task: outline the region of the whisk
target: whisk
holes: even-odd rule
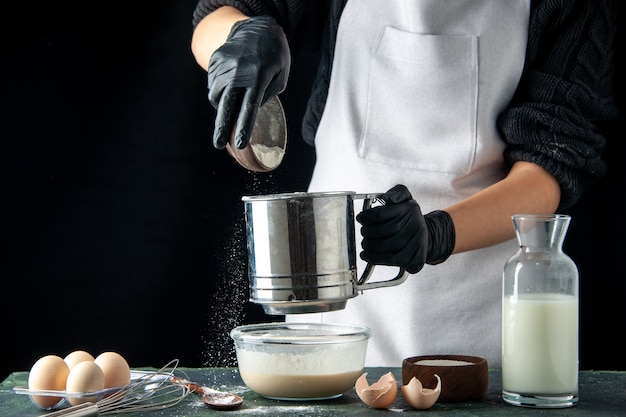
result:
[[[179,362],[176,358],[156,372],[147,373],[114,393],[96,402],[88,402],[46,414],[40,417],[93,417],[110,414],[159,410],[176,405],[192,392],[189,385],[179,382],[188,378],[182,370],[176,371],[184,376],[178,378],[173,376]]]

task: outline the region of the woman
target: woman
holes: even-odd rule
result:
[[[385,205],[364,212],[357,218],[363,226],[362,259],[377,264],[403,267],[413,275],[401,286],[372,290],[349,301],[344,311],[291,317],[286,320],[315,320],[365,324],[373,329],[366,365],[371,366],[398,366],[405,357],[424,354],[465,354],[486,357],[491,366],[501,366],[501,276],[504,263],[517,248],[510,216],[516,213],[551,213],[573,206],[587,184],[604,174],[602,155],[605,140],[597,124],[616,116],[612,98],[612,46],[615,34],[616,1],[546,1],[440,0],[382,3],[370,0],[356,2],[330,1],[322,30],[322,57],[303,124],[303,138],[315,147],[316,163],[309,191],[346,190],[367,193],[385,190]],[[237,147],[245,147],[259,105],[286,88],[290,62],[289,39],[313,2],[200,0],[195,12],[192,50],[198,63],[208,71],[209,99],[217,111],[213,145],[222,150],[236,124]],[[385,276],[384,268],[375,268]]]

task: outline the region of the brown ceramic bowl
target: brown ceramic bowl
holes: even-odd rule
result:
[[[434,388],[437,383],[435,373],[441,378],[441,393],[438,402],[461,402],[481,399],[486,395],[489,379],[487,359],[473,356],[457,355],[428,355],[407,358],[402,361],[402,381],[405,386],[414,376],[420,381],[424,388]]]

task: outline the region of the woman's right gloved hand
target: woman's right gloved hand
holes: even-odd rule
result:
[[[288,80],[290,65],[290,51],[284,31],[273,18],[266,16],[257,16],[235,23],[225,43],[211,55],[208,71],[208,99],[217,111],[213,141],[214,148],[223,149],[230,139],[233,129],[236,123],[235,146],[241,150],[248,144],[259,107],[271,98],[284,90]]]
[[[413,198],[406,186],[398,184],[379,197],[386,204],[360,212],[356,218],[362,225],[361,232],[363,236],[361,258],[366,261],[373,264],[398,266],[413,274],[419,272],[425,264],[433,265],[444,262],[452,253],[455,247],[456,233],[453,221],[447,212],[438,209],[423,216],[420,206]]]

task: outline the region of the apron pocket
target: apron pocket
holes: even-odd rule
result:
[[[478,65],[477,50],[478,38],[474,36],[458,35],[426,35],[407,32],[390,27],[384,27],[372,55],[366,107],[366,116],[359,144],[359,157],[401,168],[423,171],[441,172],[462,175],[470,171],[476,150],[477,90]]]

